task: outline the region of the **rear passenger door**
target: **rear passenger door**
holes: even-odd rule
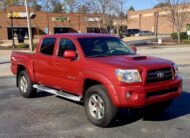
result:
[[[54,58],[53,58],[55,54],[54,54],[55,52],[56,38],[52,38],[54,37],[50,38],[44,38],[42,42],[41,41],[41,45],[40,49],[38,49],[36,57],[34,63],[34,74],[36,79],[38,83],[49,86],[54,86],[52,85],[56,80],[53,79],[53,72],[55,72],[54,65]]]
[[[73,40],[66,38],[60,38],[59,42],[58,47],[57,55],[55,59],[55,64],[54,69],[55,67],[56,72],[54,72],[54,76],[56,81],[56,85],[58,89],[63,89],[61,90],[67,91],[72,93],[77,94],[78,86],[78,77],[80,68],[79,64],[79,57],[78,55],[76,59],[67,59],[63,57],[64,51],[67,50],[71,50],[75,51],[76,55],[78,53],[77,50],[77,49]]]

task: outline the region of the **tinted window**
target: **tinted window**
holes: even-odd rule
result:
[[[42,43],[41,47],[40,52],[47,55],[53,55],[53,53],[56,41],[56,38],[45,38]]]
[[[140,31],[136,29],[135,28],[134,33],[139,33]]]
[[[73,42],[74,41],[72,41],[68,39],[63,39],[63,37],[60,41],[59,46],[58,56],[61,57],[63,57],[64,51],[67,50],[71,50],[76,51],[76,48]]]

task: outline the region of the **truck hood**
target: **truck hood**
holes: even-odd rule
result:
[[[147,70],[163,68],[171,68],[173,62],[169,61],[169,60],[153,57],[144,56],[140,55],[132,55],[128,56],[117,56],[107,57],[93,58],[89,60],[93,60],[93,62],[100,63],[101,65],[105,65],[107,66],[109,65],[115,68],[126,69],[132,69]]]

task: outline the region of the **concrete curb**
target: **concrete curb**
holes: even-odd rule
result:
[[[164,48],[177,48],[190,47],[190,45],[172,45],[174,46],[166,45],[151,45],[147,46],[136,46],[137,48],[142,49],[151,49]]]
[[[13,75],[9,76],[6,76],[0,77],[0,79],[8,79],[6,78],[11,79],[16,77]]]
[[[0,62],[0,64],[7,64],[12,62],[9,61],[4,61]]]

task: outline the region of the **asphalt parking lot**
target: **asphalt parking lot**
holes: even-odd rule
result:
[[[84,108],[82,104],[69,101],[40,91],[35,98],[27,99],[21,97],[15,85],[15,80],[14,76],[7,75],[7,76],[0,77],[0,137],[5,138],[11,138],[24,137],[28,138],[37,137],[51,138],[63,137],[76,138],[99,137],[105,138],[140,137],[145,138],[150,137],[159,138],[163,137],[170,138],[189,138],[190,126],[190,55],[189,57],[190,47],[180,48],[170,47],[172,48],[166,48],[146,49],[140,48],[139,54],[152,55],[169,59],[174,60],[179,66],[180,75],[183,77],[184,81],[182,96],[174,100],[173,105],[162,114],[145,114],[140,111],[136,113],[138,117],[132,117],[127,115],[127,110],[122,110],[119,116],[115,121],[111,127],[102,129],[94,126],[89,122],[85,115]],[[3,66],[4,70],[0,70],[3,71],[9,68],[9,64],[5,63],[6,64],[0,65],[0,69]],[[131,117],[131,120],[127,119]]]

